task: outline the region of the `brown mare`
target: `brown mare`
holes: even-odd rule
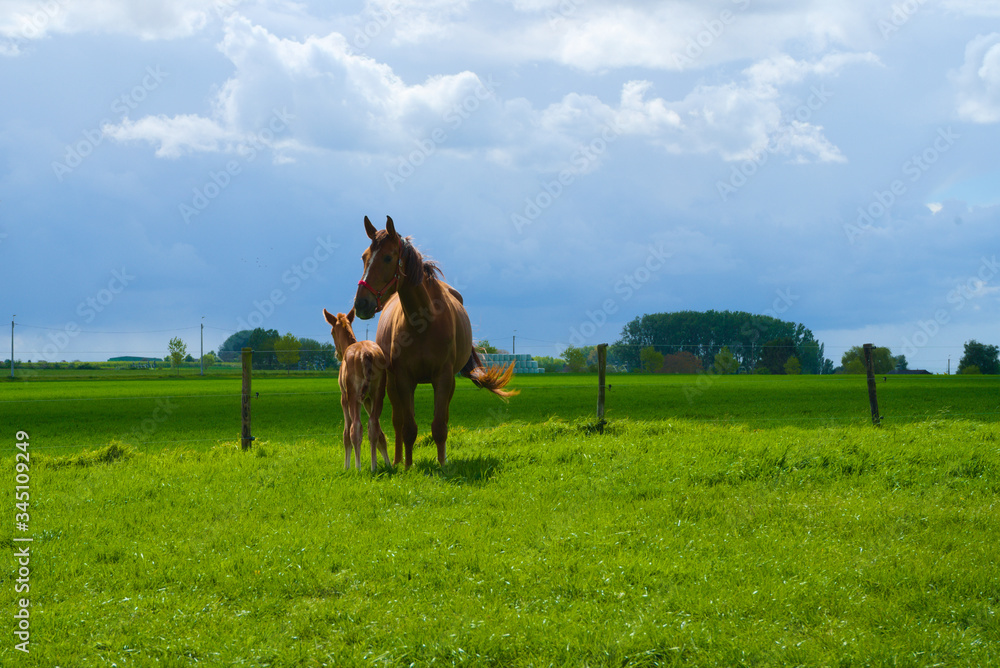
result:
[[[374,473],[377,468],[376,449],[381,453],[388,467],[389,463],[385,436],[380,427],[379,421],[383,406],[385,391],[385,360],[381,348],[371,341],[357,341],[352,328],[354,308],[346,315],[340,312],[335,316],[323,308],[324,317],[331,326],[331,332],[338,355],[342,361],[339,374],[339,381],[344,421],[345,470],[350,469],[352,446],[354,451],[357,468],[361,470],[360,447],[362,438],[361,409],[363,403],[368,415],[368,432],[371,449],[371,469]]]
[[[388,360],[386,389],[392,406],[395,435],[394,465],[403,460],[403,449],[405,445],[405,467],[410,468],[417,428],[414,412],[414,392],[418,384],[431,383],[434,390],[434,414],[431,431],[436,444],[439,464],[445,465],[449,409],[455,386],[455,376],[458,372],[505,400],[518,392],[503,389],[511,378],[514,366],[484,368],[472,344],[471,325],[460,293],[443,281],[437,264],[425,259],[409,240],[396,233],[392,219],[387,217],[386,230],[377,230],[365,216],[364,223],[371,244],[363,253],[364,274],[358,285],[354,310],[360,319],[369,319],[382,310],[375,339]]]

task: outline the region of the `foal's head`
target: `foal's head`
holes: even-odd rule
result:
[[[331,325],[331,336],[333,337],[338,359],[343,359],[344,354],[349,346],[356,343],[357,339],[353,331],[352,324],[355,313],[354,309],[351,309],[348,314],[339,313],[335,316],[329,312],[324,307],[323,312],[325,320]]]

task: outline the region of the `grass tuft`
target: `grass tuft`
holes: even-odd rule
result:
[[[35,461],[40,467],[58,469],[68,467],[89,467],[101,465],[109,465],[120,461],[132,459],[138,452],[131,446],[115,441],[103,447],[66,456],[57,456],[41,454],[36,456]]]

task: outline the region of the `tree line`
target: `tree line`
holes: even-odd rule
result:
[[[739,311],[710,311],[703,312],[687,311],[642,315],[625,325],[620,339],[609,347],[609,359],[631,370],[639,369],[678,373],[692,373],[712,369],[720,373],[802,373],[807,374],[834,373],[833,361],[825,358],[824,346],[803,324],[784,321],[774,317]]]
[[[242,349],[248,347],[254,350],[253,361],[253,369],[288,369],[295,368],[322,369],[338,366],[334,343],[321,343],[315,339],[298,337],[289,332],[282,336],[277,330],[257,328],[252,330],[242,330],[228,337],[219,348],[218,357],[224,362],[234,362],[239,360]]]
[[[963,354],[958,364],[957,373],[966,375],[985,374],[1000,374],[1000,347],[981,343],[974,339],[964,343]],[[874,374],[881,374],[908,371],[908,363],[904,355],[894,356],[889,348],[874,346],[872,352],[872,363]],[[844,353],[841,366],[836,371],[853,374],[866,374],[863,350],[862,346],[854,346]]]

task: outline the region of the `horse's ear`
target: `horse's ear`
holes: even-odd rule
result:
[[[387,216],[386,230],[388,233],[390,238],[394,238],[399,236],[395,230],[393,221],[391,217]]]
[[[346,316],[348,323],[354,324],[353,323],[353,322],[355,318],[355,309],[356,308],[352,307]]]
[[[335,316],[329,312],[324,308],[323,312],[325,320],[332,326],[336,325],[337,320]]]
[[[374,241],[377,233],[376,229],[370,221],[366,215],[364,221],[366,232],[370,239]]]

